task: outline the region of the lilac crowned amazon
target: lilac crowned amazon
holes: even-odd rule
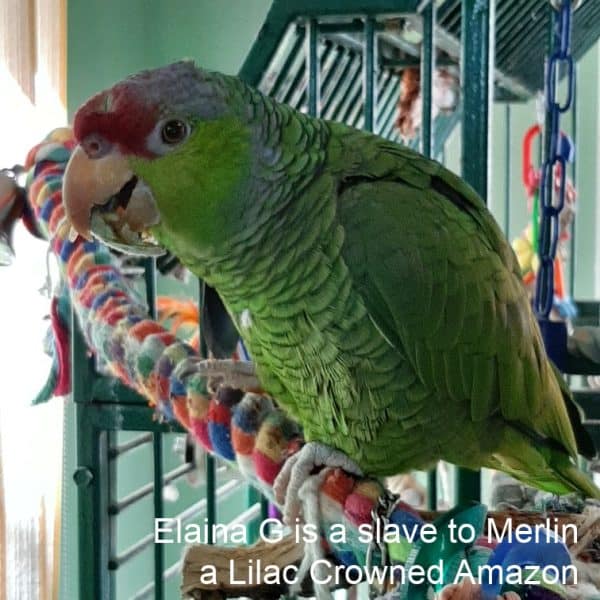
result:
[[[575,456],[594,452],[567,387],[547,357],[514,254],[484,203],[465,182],[436,162],[395,143],[339,123],[312,118],[259,93],[236,78],[203,70],[188,61],[136,74],[88,100],[75,115],[74,130],[78,143],[65,175],[65,207],[75,229],[86,238],[94,233],[123,249],[153,253],[153,240],[176,255],[189,269],[217,291],[252,356],[261,384],[303,428],[309,460],[378,476],[431,467],[439,458],[469,468],[498,468],[527,483],[558,494],[575,491],[589,497],[600,497],[600,491],[576,468]]]

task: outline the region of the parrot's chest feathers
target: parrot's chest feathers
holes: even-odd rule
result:
[[[344,231],[333,219],[320,240],[304,235],[296,242],[295,251],[274,253],[269,249],[255,255],[243,274],[226,276],[227,269],[224,264],[212,281],[228,308],[244,341],[249,349],[263,385],[289,413],[302,421],[307,436],[325,430],[332,436],[353,434],[368,439],[383,416],[378,404],[378,391],[369,389],[369,381],[381,382],[382,376],[391,379],[398,362],[388,343],[371,320],[363,302],[353,285],[352,279],[341,253]]]
[[[248,221],[244,237],[228,239],[228,248],[213,259],[204,258],[198,272],[221,296],[250,352],[263,385],[292,416],[301,421],[306,435],[316,438],[325,431],[339,448],[344,446],[342,437],[351,438],[357,442],[372,439],[385,416],[380,406],[389,404],[393,385],[385,387],[393,378],[401,360],[373,322],[355,285],[343,255],[345,232],[338,220],[335,180],[323,176],[308,187],[274,217],[262,222],[260,212]]]

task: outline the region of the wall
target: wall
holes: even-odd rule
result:
[[[578,211],[576,218],[576,273],[575,294],[576,298],[597,298],[600,294],[600,241],[597,233],[600,229],[600,136],[600,43],[597,44],[580,63],[578,70],[578,83],[579,87],[578,102],[578,155],[577,159]]]
[[[200,66],[232,74],[236,73],[251,46],[271,4],[269,0],[128,0],[70,0],[68,7],[68,106],[71,117],[79,105],[92,94],[141,69],[156,67],[183,58],[194,58]]]

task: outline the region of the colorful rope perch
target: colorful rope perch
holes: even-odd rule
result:
[[[63,173],[74,145],[70,130],[58,129],[31,151],[27,159],[29,200],[40,228],[49,241],[71,295],[71,302],[88,345],[95,355],[99,369],[114,376],[146,397],[162,419],[179,421],[205,449],[227,461],[236,462],[242,475],[272,498],[272,485],[283,464],[303,443],[299,427],[274,406],[268,398],[253,394],[241,395],[222,387],[215,398],[208,395],[204,377],[197,373],[177,378],[178,368],[195,355],[195,351],[148,317],[147,307],[135,294],[120,271],[116,259],[100,243],[69,239],[70,227],[65,218],[61,200]],[[444,558],[449,566],[442,580],[435,586],[438,591],[453,578],[461,556],[474,565],[487,563],[492,550],[480,545],[448,544],[448,523],[450,517],[471,522],[480,535],[483,530],[485,511],[482,506],[456,510],[437,519],[439,540],[425,547],[417,540],[424,521],[416,511],[401,502],[387,515],[378,503],[385,491],[379,482],[368,479],[356,480],[338,469],[324,473],[320,490],[320,525],[329,543],[329,549],[343,565],[379,565],[384,556],[394,565],[417,564],[425,567]],[[359,537],[359,527],[373,524],[373,514],[379,514],[382,519],[417,535],[411,542],[407,537],[372,546]],[[427,586],[407,586],[400,597],[416,600],[427,597]],[[334,529],[342,525],[345,536],[332,537]]]
[[[96,242],[69,241],[70,225],[65,221],[61,198],[62,177],[74,144],[70,129],[56,129],[43,142],[31,150],[27,158],[29,201],[43,232],[49,240],[71,293],[72,304],[87,343],[94,353],[100,369],[114,376],[146,397],[162,418],[179,421],[204,448],[223,459],[236,462],[244,476],[270,496],[272,484],[284,461],[303,444],[298,425],[287,419],[267,398],[249,393],[238,404],[208,397],[204,378],[192,375],[183,382],[174,376],[177,366],[196,353],[148,316],[148,311],[119,270],[116,260],[104,246]],[[357,481],[336,470],[325,479],[322,491],[330,502],[328,514],[332,521],[345,521],[354,526],[371,522],[371,511],[384,490],[380,484],[372,480]]]

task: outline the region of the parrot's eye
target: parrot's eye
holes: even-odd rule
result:
[[[188,129],[187,124],[180,120],[174,119],[166,122],[162,128],[161,135],[162,140],[165,144],[172,145],[176,144],[184,140],[188,133]]]

